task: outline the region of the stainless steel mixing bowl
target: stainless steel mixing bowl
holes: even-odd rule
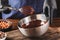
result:
[[[18,22],[18,28],[22,34],[28,37],[38,37],[42,35],[47,32],[49,25],[49,17],[46,17],[45,14],[33,14],[35,15],[31,15],[26,17],[22,19]],[[28,25],[29,22],[33,20],[41,20],[41,24],[42,24],[44,25],[38,26],[40,27],[28,28],[22,28],[23,23],[24,24]],[[48,21],[47,22],[44,24],[44,21]]]

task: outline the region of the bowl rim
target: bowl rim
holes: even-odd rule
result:
[[[25,28],[19,27],[19,25],[20,27],[19,22],[17,26],[19,28],[28,30],[29,29],[40,28],[41,26],[32,28]],[[49,20],[43,25],[41,25],[43,26],[47,24],[48,22],[49,24]]]
[[[0,40],[5,40],[7,37],[7,33],[4,32],[5,36],[6,37],[0,38]]]
[[[33,15],[28,15],[30,16],[27,16],[19,20],[19,22],[24,19],[32,16]],[[45,16],[47,19],[48,21],[49,19],[49,17]],[[40,14],[32,14],[35,15],[42,15]],[[43,15],[45,15],[44,13]]]
[[[26,18],[30,18],[32,16],[30,15],[28,16],[27,16],[23,18],[18,21],[18,25],[17,26],[21,26],[19,25],[21,21],[22,21]],[[47,20],[46,24],[49,20],[49,17],[44,16],[46,17],[46,22]],[[33,14],[36,15],[42,15],[40,14]],[[26,29],[28,28],[23,28]],[[45,15],[44,13],[43,15]],[[22,27],[20,27],[20,28],[21,28]],[[36,27],[35,26],[35,28],[36,28]]]

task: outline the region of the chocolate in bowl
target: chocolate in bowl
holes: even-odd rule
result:
[[[0,31],[6,32],[11,30],[12,26],[12,22],[11,22],[7,20],[2,20],[4,19],[0,20]]]
[[[45,33],[47,32],[49,25],[49,18],[44,15],[46,14],[33,14],[35,15],[31,15],[26,17],[22,19],[18,22],[18,28],[23,35],[29,37],[39,37]]]
[[[48,21],[44,21],[42,25],[42,21],[40,20],[31,20],[33,21],[28,22],[30,23],[24,24],[21,26],[19,27],[24,28],[33,28],[38,27],[43,25]]]

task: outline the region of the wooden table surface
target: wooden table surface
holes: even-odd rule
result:
[[[6,40],[60,40],[60,19],[54,19],[53,23],[49,28],[47,32],[42,36],[38,38],[30,38],[23,36],[19,30],[17,28],[17,24],[19,20],[20,19],[7,19],[9,20],[13,23],[13,27],[11,28],[16,29],[8,32],[5,33],[7,33],[7,37]]]
[[[49,27],[48,31],[42,36],[38,38],[35,37],[34,39],[34,37],[30,38],[23,36],[19,30],[9,31],[11,32],[6,32],[7,34],[7,39],[5,40],[60,40],[60,28],[53,28]]]

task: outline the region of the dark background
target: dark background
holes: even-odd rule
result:
[[[57,10],[56,17],[59,17],[60,19],[60,0],[56,0],[57,4]]]

